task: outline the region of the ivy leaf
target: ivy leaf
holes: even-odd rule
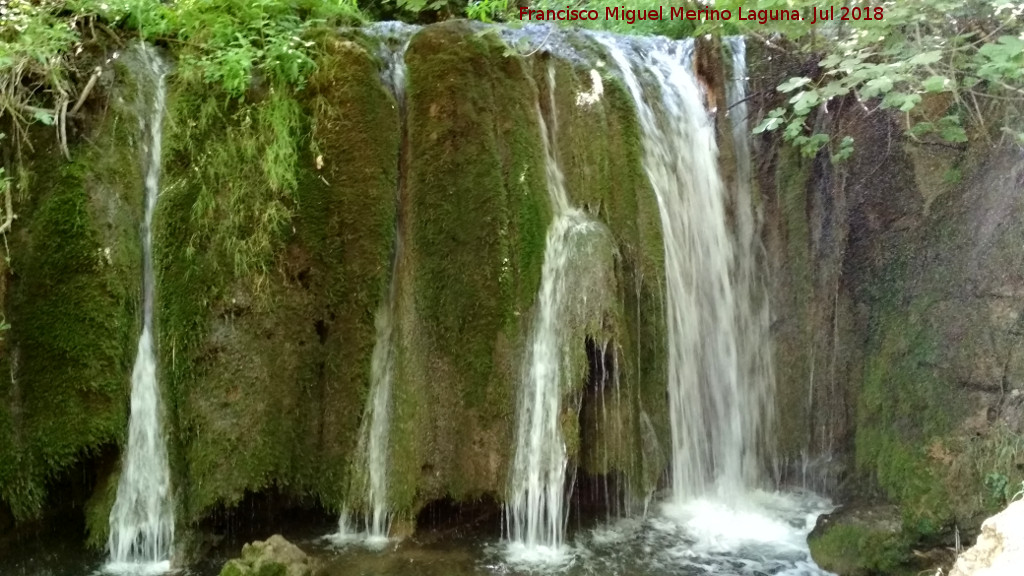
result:
[[[979,78],[972,76],[966,76],[961,83],[963,87],[968,88],[974,87],[976,85],[980,82]]]
[[[838,150],[832,155],[832,161],[835,165],[848,159],[852,155],[854,150],[853,147],[854,141],[851,136],[845,136],[840,143]]]
[[[783,121],[782,117],[773,116],[764,119],[758,126],[753,129],[753,134],[759,134],[768,131],[773,131],[781,125]]]
[[[922,86],[926,92],[939,92],[944,90],[948,82],[950,82],[949,79],[943,76],[932,76],[922,81]]]
[[[841,57],[837,55],[833,54],[828,56],[819,63],[819,66],[825,68],[833,68],[841,62]]]
[[[793,77],[788,80],[776,88],[782,92],[791,92],[811,82],[811,79],[806,77]]]
[[[911,94],[906,97],[903,103],[899,108],[902,112],[907,112],[913,109],[917,104],[921,102],[921,96],[917,94]]]
[[[799,115],[806,115],[808,111],[820,102],[820,96],[816,90],[810,90],[801,92],[790,99],[789,102],[793,104],[794,112]]]
[[[54,123],[54,118],[52,114],[45,110],[37,109],[33,111],[33,119],[42,123],[48,126],[52,126]]]
[[[916,124],[912,127],[910,131],[912,135],[917,136],[922,136],[931,132],[935,131],[935,125],[931,122],[921,122]]]
[[[847,93],[849,89],[843,81],[838,80],[830,82],[822,88],[820,90],[820,95],[823,100],[828,100],[834,97],[843,95]]]
[[[800,135],[800,134],[803,129],[803,118],[791,121],[786,127],[784,135],[787,140],[796,141]]]
[[[942,56],[942,53],[939,49],[918,54],[911,58],[908,63],[911,65],[926,65],[934,63],[940,60]]]
[[[979,53],[996,62],[1006,62],[1014,60],[1024,52],[1024,41],[1014,36],[1000,36],[997,43],[988,43],[984,45],[979,49]]]
[[[881,94],[889,92],[893,86],[893,82],[890,78],[883,76],[868,81],[865,85],[861,92],[861,97],[865,99],[872,98]]]

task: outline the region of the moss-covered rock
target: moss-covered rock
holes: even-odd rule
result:
[[[277,86],[241,105],[186,83],[173,85],[164,190],[156,217],[156,250],[162,369],[176,420],[173,466],[184,497],[185,521],[197,521],[218,505],[234,505],[246,494],[275,485],[293,496],[312,495],[332,509],[343,505],[345,480],[367,388],[373,342],[373,312],[386,292],[392,247],[399,134],[397,109],[379,80],[376,60],[356,44],[329,39],[323,44],[318,69],[304,94]]]
[[[406,56],[408,68],[407,172],[400,203],[401,249],[397,266],[398,343],[391,440],[391,501],[400,514],[408,514],[427,501],[447,495],[457,499],[504,492],[522,344],[539,281],[545,233],[550,217],[544,178],[544,163],[536,112],[537,93],[522,59],[504,56],[505,47],[496,33],[481,34],[466,22],[448,22],[423,29],[411,40]]]
[[[851,508],[821,518],[808,540],[813,559],[822,569],[844,576],[894,576],[908,572],[913,568],[905,563],[910,551],[908,543],[901,533],[901,523],[899,511],[893,506],[880,506],[863,508]]]
[[[299,548],[286,540],[281,536],[276,534],[264,541],[258,541],[246,544],[242,547],[241,558],[229,560],[221,570],[220,576],[313,576],[318,573],[319,565]]]
[[[590,389],[583,403],[580,463],[586,473],[604,475],[616,470],[630,480],[631,496],[640,497],[654,489],[669,459],[656,440],[668,438],[668,412],[664,401],[667,354],[664,303],[664,254],[659,210],[656,197],[643,170],[642,136],[631,97],[618,78],[577,63],[546,55],[533,61],[534,75],[541,92],[540,103],[554,129],[556,154],[565,174],[571,202],[608,226],[617,252],[618,315],[609,318],[608,334],[614,334],[614,342],[603,342],[599,333],[588,334],[598,346],[610,346],[615,382],[598,391]]]
[[[92,111],[82,139],[71,145],[71,162],[65,161],[52,138],[42,133],[18,180],[28,184],[16,190],[14,208],[18,217],[7,239],[10,260],[6,275],[5,317],[11,328],[5,333],[0,366],[0,400],[0,497],[19,521],[39,516],[51,486],[74,466],[123,441],[127,428],[128,383],[139,323],[137,312],[141,281],[139,227],[142,188],[137,118],[132,106],[136,97],[125,69],[119,69],[116,79],[108,73],[101,84],[108,87],[109,107]]]

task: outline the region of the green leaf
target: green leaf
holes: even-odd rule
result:
[[[942,56],[942,52],[939,50],[933,50],[935,51],[924,52],[916,55],[910,59],[908,63],[911,65],[926,65],[934,63],[940,60]]]
[[[926,92],[942,92],[950,81],[949,79],[943,76],[932,76],[922,81],[922,86]]]
[[[979,53],[993,61],[1002,62],[1006,62],[1014,60],[1022,54],[1024,54],[1024,41],[1014,36],[1001,36],[996,43],[988,43],[984,45],[979,49]]]
[[[854,141],[851,136],[845,136],[840,143],[837,151],[832,156],[832,161],[834,165],[844,161],[850,157],[855,149],[853,147]]]
[[[917,94],[909,94],[899,109],[904,112],[907,112],[913,109],[921,100],[921,96]]]
[[[883,76],[868,81],[865,86],[861,91],[861,98],[868,99],[889,92],[893,86],[893,82],[890,78]]]
[[[967,136],[965,130],[960,126],[956,124],[946,124],[940,130],[940,137],[948,142],[958,143],[967,142]]]
[[[790,122],[786,127],[784,135],[787,140],[794,141],[799,137],[803,129],[803,119],[799,118]]]
[[[768,131],[772,131],[782,124],[783,121],[781,117],[767,117],[758,126],[753,129],[753,134],[759,134]]]
[[[54,125],[54,119],[53,115],[49,112],[45,110],[35,109],[32,114],[33,119],[42,123],[48,126]]]
[[[793,106],[794,112],[799,115],[805,115],[815,106],[820,102],[820,96],[816,90],[810,90],[801,92],[792,97],[789,101]]]
[[[793,77],[788,80],[779,86],[778,85],[778,90],[782,92],[791,92],[811,82],[811,79],[806,77]]]
[[[837,55],[833,54],[828,56],[819,63],[819,66],[825,68],[833,68],[840,63],[841,57]]]
[[[834,97],[843,95],[848,93],[849,89],[845,82],[841,80],[836,80],[829,83],[819,90],[821,98],[824,100],[828,100]]]

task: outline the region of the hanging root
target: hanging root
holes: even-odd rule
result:
[[[102,72],[102,67],[97,66],[94,70],[88,81],[71,110],[69,114],[73,116],[79,111],[91,91],[94,87],[98,79]]]
[[[11,228],[14,217],[12,206],[11,185],[10,180],[3,180],[3,187],[4,202],[5,214],[4,222],[0,225],[0,234],[6,234]]]

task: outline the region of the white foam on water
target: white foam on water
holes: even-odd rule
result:
[[[99,573],[115,576],[157,576],[175,573],[171,570],[171,563],[168,559],[164,561],[144,563],[126,562],[111,562],[104,565]]]

